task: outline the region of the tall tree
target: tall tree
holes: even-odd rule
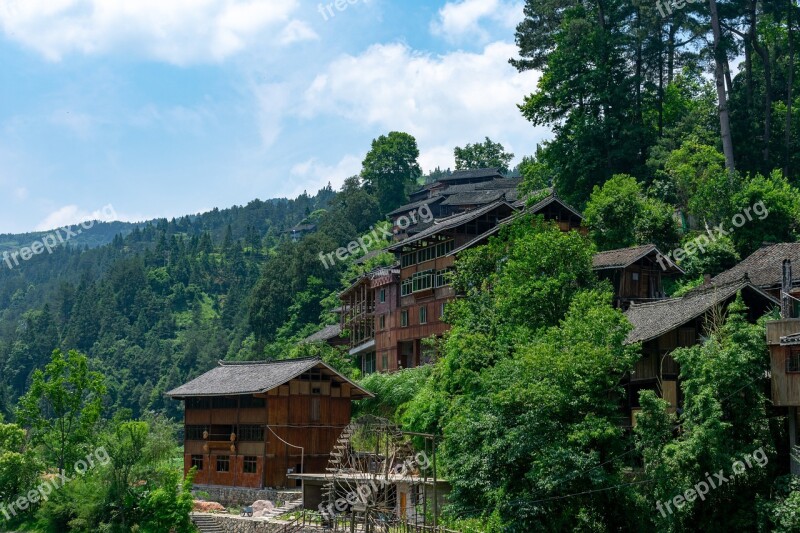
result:
[[[375,193],[383,213],[387,213],[405,202],[405,196],[408,187],[412,186],[421,175],[421,170],[418,162],[419,152],[415,138],[407,133],[397,132],[391,132],[387,135],[383,135],[373,141],[371,149],[363,160],[361,177]]]
[[[61,472],[84,454],[95,437],[94,431],[100,418],[103,396],[106,391],[103,375],[89,369],[87,356],[73,350],[65,354],[60,350],[55,350],[50,361],[43,370],[35,370],[30,388],[19,401],[18,412],[19,423],[29,430],[32,443],[43,446],[45,452],[44,456],[51,466],[57,467]]]
[[[456,169],[460,170],[467,169],[490,168],[497,168],[503,173],[508,173],[510,164],[514,157],[513,153],[506,152],[502,144],[493,142],[488,136],[483,143],[468,144],[464,147],[456,147],[454,150]]]

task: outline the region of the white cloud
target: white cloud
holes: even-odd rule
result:
[[[308,40],[318,40],[319,36],[314,31],[307,23],[299,20],[293,20],[282,30],[278,38],[279,43],[283,45],[288,45],[296,42]]]
[[[488,33],[481,24],[488,21],[499,25],[505,29],[513,29],[523,18],[523,3],[503,0],[462,0],[454,2],[449,2],[439,10],[437,19],[431,23],[431,32],[436,35],[440,35],[450,41],[458,41],[468,38],[473,41],[486,42],[490,38]]]
[[[73,204],[64,206],[49,214],[36,226],[36,231],[46,231],[70,225],[74,225],[90,221],[104,221],[109,222],[121,219],[110,204],[105,206],[98,210],[92,211],[87,211],[83,210],[76,205]]]
[[[522,117],[517,105],[535,88],[540,74],[532,71],[520,73],[508,64],[508,59],[518,51],[512,43],[497,42],[487,45],[481,53],[454,52],[439,56],[417,53],[402,44],[374,45],[358,56],[346,55],[334,61],[314,81],[306,91],[303,115],[309,117],[324,114],[342,117],[362,126],[370,126],[383,132],[394,130],[405,131],[415,136],[420,147],[422,168],[429,170],[436,166],[453,167],[452,147],[480,141],[487,135],[516,153],[517,158],[533,152],[537,143],[550,135],[547,128],[535,128]]]
[[[296,196],[306,190],[312,195],[330,182],[334,190],[340,189],[346,178],[356,175],[360,172],[361,165],[363,158],[352,155],[347,155],[336,164],[332,166],[322,164],[315,158],[304,161],[293,166],[291,170],[294,188],[286,193],[290,197]]]
[[[273,40],[282,30],[288,34],[280,39],[285,43],[314,37],[312,30],[289,18],[298,6],[298,0],[0,0],[0,27],[9,38],[35,50],[54,62],[71,53],[100,54],[118,50],[180,65],[200,62],[221,61],[261,39]]]

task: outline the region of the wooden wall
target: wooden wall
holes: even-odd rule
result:
[[[231,427],[235,433],[240,425],[256,425],[263,428],[264,442],[236,442],[234,451],[230,450],[230,443],[220,439],[216,442],[186,440],[184,444],[184,465],[187,472],[191,468],[193,455],[203,457],[203,470],[197,473],[195,484],[202,484],[261,488],[266,487],[281,488],[295,486],[297,482],[288,480],[286,476],[289,468],[297,472],[302,461],[305,473],[324,473],[330,452],[343,428],[351,421],[351,386],[346,382],[333,387],[330,381],[313,382],[296,379],[269,392],[265,397],[264,408],[232,409],[187,409],[185,417],[185,426],[206,426],[212,434],[215,429]],[[257,459],[256,473],[244,473],[244,458],[249,456]],[[231,467],[227,473],[216,470],[218,457],[229,457]],[[320,394],[312,394],[312,389],[320,389]],[[289,444],[305,448],[302,452]]]

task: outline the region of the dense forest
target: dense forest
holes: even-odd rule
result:
[[[337,295],[359,272],[394,260],[386,253],[325,266],[318,258],[380,225],[411,191],[450,172],[439,168],[424,175],[413,133],[392,132],[373,140],[360,172],[335,191],[329,186],[312,196],[261,201],[193,216],[128,225],[99,225],[94,235],[0,271],[0,417],[16,424],[0,424],[0,501],[23,492],[41,470],[55,468],[90,451],[91,434],[100,434],[111,457],[108,468],[65,490],[39,509],[37,522],[43,531],[127,531],[134,522],[141,531],[192,530],[185,518],[192,501],[171,462],[178,406],[162,393],[213,367],[218,359],[243,360],[321,355],[378,394],[358,409],[391,418],[406,429],[441,434],[442,470],[454,487],[445,520],[462,531],[728,531],[800,530],[800,481],[781,474],[775,461],[776,443],[785,440],[780,418],[771,412],[762,377],[768,368],[763,323],[747,323],[740,300],[716,323],[706,344],[678,351],[686,406],[681,414],[669,414],[662,400],[645,392],[640,399],[643,409],[634,433],[624,433],[617,422],[622,376],[631,369],[639,350],[623,343],[630,326],[590,267],[592,252],[653,242],[667,253],[711,231],[715,236],[704,251],[681,260],[687,279],[669,290],[679,294],[733,265],[766,242],[796,242],[800,225],[800,131],[793,107],[798,104],[797,45],[800,11],[794,0],[723,0],[675,4],[621,0],[528,0],[516,36],[520,56],[510,60],[517,69],[543,72],[538,85],[520,96],[520,111],[532,124],[550,126],[554,135],[510,167],[515,157],[489,138],[454,149],[456,168],[495,167],[522,178],[527,193],[549,187],[584,212],[588,236],[563,233],[540,221],[521,219],[485,245],[460,256],[453,284],[463,296],[446,308],[451,331],[437,342],[436,364],[390,375],[360,376],[340,350],[297,342],[336,319]],[[700,501],[669,513],[656,512],[658,504],[759,449],[766,460]],[[59,440],[46,428],[71,413],[80,422],[72,440]],[[57,390],[66,382],[74,405],[47,418],[40,406],[64,404]],[[762,214],[728,235],[716,230],[748,210]],[[43,235],[0,236],[0,251],[11,251]],[[316,230],[296,241],[286,232],[299,224],[313,224]]]

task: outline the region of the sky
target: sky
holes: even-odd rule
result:
[[[522,18],[521,0],[341,0],[320,3],[312,0],[0,0],[0,193],[6,199],[0,211],[0,233],[46,230],[92,218],[134,221],[177,216],[248,203],[255,198],[295,197],[305,190],[312,194],[330,182],[337,190],[348,176],[356,175],[373,138],[391,131],[405,131],[418,139],[422,170],[454,167],[453,148],[492,137],[521,159],[551,134],[524,121],[517,107],[536,87],[538,72],[518,73],[507,61],[517,55],[513,30]]]

